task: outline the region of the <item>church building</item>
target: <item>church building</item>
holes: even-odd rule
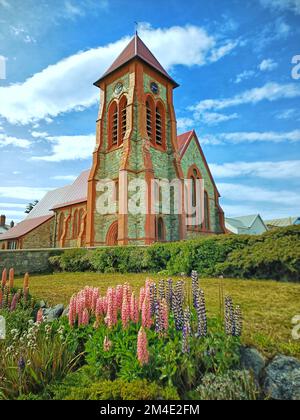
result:
[[[106,72],[95,84],[100,90],[100,106],[96,129],[96,144],[93,154],[92,168],[80,174],[73,184],[50,192],[39,202],[25,219],[0,237],[0,249],[25,249],[111,246],[116,245],[149,245],[155,242],[175,241],[187,239],[202,235],[225,233],[224,214],[219,203],[220,195],[209,168],[195,131],[191,131],[178,136],[175,111],[173,101],[173,90],[179,86],[165,70],[137,34]],[[164,206],[159,206],[159,211],[153,212],[152,185],[161,180],[172,182],[176,180],[181,189],[180,212],[174,212],[174,202],[177,196],[173,194],[173,205],[170,211],[164,211]],[[142,181],[147,187],[141,194],[141,205],[146,211],[133,213],[126,211],[133,194],[127,189],[128,183]],[[116,203],[114,212],[107,213],[99,211],[99,205],[105,201],[99,182],[110,179],[114,185],[111,199]],[[202,216],[197,222],[189,223],[188,204],[196,202],[201,197]],[[185,185],[185,180],[189,180],[189,187]],[[160,200],[160,190],[158,190],[158,200]]]

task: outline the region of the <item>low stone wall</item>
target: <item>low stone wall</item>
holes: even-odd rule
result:
[[[13,267],[16,275],[24,275],[27,271],[31,274],[38,273],[45,273],[49,271],[49,265],[48,260],[50,256],[62,254],[63,250],[57,249],[40,249],[38,250],[0,250],[0,274],[4,268],[10,269],[9,268]]]

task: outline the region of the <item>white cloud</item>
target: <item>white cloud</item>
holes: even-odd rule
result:
[[[212,50],[210,60],[211,62],[215,62],[220,60],[222,58],[227,55],[237,47],[239,43],[238,41],[228,41],[226,44],[218,48]]]
[[[32,158],[32,160],[39,161],[56,162],[78,160],[90,159],[96,143],[95,134],[90,135],[74,136],[67,136],[47,137],[47,139],[51,145],[52,151],[50,155],[40,156],[36,156]]]
[[[243,202],[262,202],[267,203],[278,204],[282,206],[286,205],[289,206],[297,206],[299,209],[300,203],[300,193],[298,192],[286,190],[271,190],[264,188],[247,186],[242,184],[226,183],[218,183],[218,187],[220,191],[223,198],[230,201]]]
[[[16,186],[4,187],[0,186],[0,197],[9,198],[15,199],[28,200],[28,201],[37,199],[38,200],[42,199],[44,196],[51,188],[26,187],[22,186]]]
[[[231,107],[235,107],[240,105],[249,104],[256,104],[262,101],[268,101],[272,102],[276,100],[300,97],[300,84],[292,83],[288,84],[268,83],[263,86],[259,88],[254,88],[243,92],[231,98],[219,99],[208,99],[200,102],[195,106],[189,108],[194,111],[200,115],[203,111],[212,110],[220,110]]]
[[[26,124],[50,117],[55,117],[62,113],[70,111],[79,111],[94,105],[99,97],[98,89],[93,87],[93,83],[101,76],[131,39],[127,37],[102,47],[80,52],[46,68],[42,71],[29,78],[24,82],[0,88],[0,115],[12,123]],[[219,45],[217,39],[200,27],[188,25],[184,27],[175,26],[167,29],[154,29],[147,25],[142,25],[140,29],[141,37],[161,62],[166,69],[179,65],[191,66],[196,65],[201,66],[217,60],[230,52],[238,43],[231,41],[225,42],[225,46]],[[172,48],[175,44],[177,48]]]
[[[300,0],[260,0],[262,5],[265,7],[268,7],[274,10],[279,11],[290,11],[296,14],[300,15]]]
[[[25,210],[26,206],[26,204],[18,203],[7,203],[3,202],[5,203],[0,202],[0,209],[15,208],[21,208]]]
[[[258,203],[234,204],[223,203],[222,207],[225,213],[225,217],[236,217],[248,215],[260,214],[263,220],[269,220],[278,218],[289,217],[297,213],[296,209],[292,206],[287,206],[281,205],[271,206],[271,207],[264,203]]]
[[[260,63],[259,68],[262,72],[271,71],[278,67],[278,63],[271,59],[265,59]]]
[[[286,109],[288,110],[281,111],[275,114],[276,118],[280,120],[291,120],[300,121],[300,111],[297,109]]]
[[[56,180],[69,181],[73,181],[79,176],[73,175],[59,175],[51,177],[51,179]]]
[[[48,134],[47,132],[42,132],[32,131],[31,134],[32,137],[35,138],[45,138],[49,135]]]
[[[1,6],[5,8],[10,8],[10,5],[7,0],[0,0],[0,6]]]
[[[252,162],[236,162],[221,164],[209,164],[215,178],[228,178],[247,177],[252,176],[267,179],[291,179],[300,178],[300,160],[293,160],[289,161],[269,162],[268,161]]]
[[[201,138],[201,144],[216,145],[228,143],[237,144],[246,142],[250,143],[259,142],[271,142],[276,143],[289,142],[293,143],[300,142],[300,130],[296,130],[289,132],[272,132],[274,131],[266,132],[244,132],[222,133],[214,135],[208,135]]]
[[[255,76],[255,72],[252,70],[247,70],[241,73],[236,76],[235,83],[238,84],[245,80],[247,80]]]
[[[193,128],[195,123],[195,122],[193,119],[189,118],[178,118],[177,121],[177,128],[179,132],[182,132],[187,131]]]
[[[204,112],[200,115],[201,114],[197,114],[194,116],[207,125],[217,125],[223,122],[225,122],[239,118],[239,115],[236,113],[228,115],[212,112]]]
[[[29,140],[25,139],[21,139],[5,135],[0,133],[0,148],[4,147],[11,146],[22,148],[26,148],[25,149],[29,148],[29,147],[31,143]]]

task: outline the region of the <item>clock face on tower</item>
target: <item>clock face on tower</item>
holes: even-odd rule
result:
[[[158,94],[159,92],[159,88],[157,84],[158,83],[152,82],[151,81],[150,87],[153,94]]]
[[[123,90],[123,84],[120,82],[116,84],[114,91],[116,95],[119,95]]]

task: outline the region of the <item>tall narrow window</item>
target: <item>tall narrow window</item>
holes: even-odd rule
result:
[[[127,126],[127,101],[126,97],[123,97],[120,103],[120,133],[121,137],[119,140],[120,145],[124,140],[126,134]]]
[[[159,105],[157,108],[156,106],[156,144],[161,146],[163,141],[162,126],[162,113]]]
[[[60,240],[62,236],[64,227],[65,218],[64,213],[61,213],[59,219],[58,235],[58,239]]]
[[[75,210],[73,218],[73,238],[77,238],[78,234],[78,212],[79,211]]]
[[[115,110],[114,110],[112,118],[113,118],[112,125],[112,145],[117,145],[118,143],[118,115],[117,106],[115,106]]]
[[[210,225],[209,208],[209,199],[208,194],[205,190],[204,195],[204,216],[205,218],[204,222],[205,230],[209,231],[210,229]]]
[[[83,219],[84,210],[82,208],[79,212],[78,225],[78,232],[80,235],[81,231],[81,227]]]
[[[152,128],[153,120],[152,106],[149,99],[148,99],[146,103],[146,123],[147,133],[149,137],[150,141],[154,140],[153,139],[153,132]]]
[[[119,122],[118,115],[118,110],[117,103],[113,102],[110,107],[109,112],[109,147],[116,146],[117,146],[118,142],[118,120]]]
[[[164,222],[162,218],[160,217],[158,218],[157,227],[157,237],[158,241],[164,241],[165,239],[165,231]]]

